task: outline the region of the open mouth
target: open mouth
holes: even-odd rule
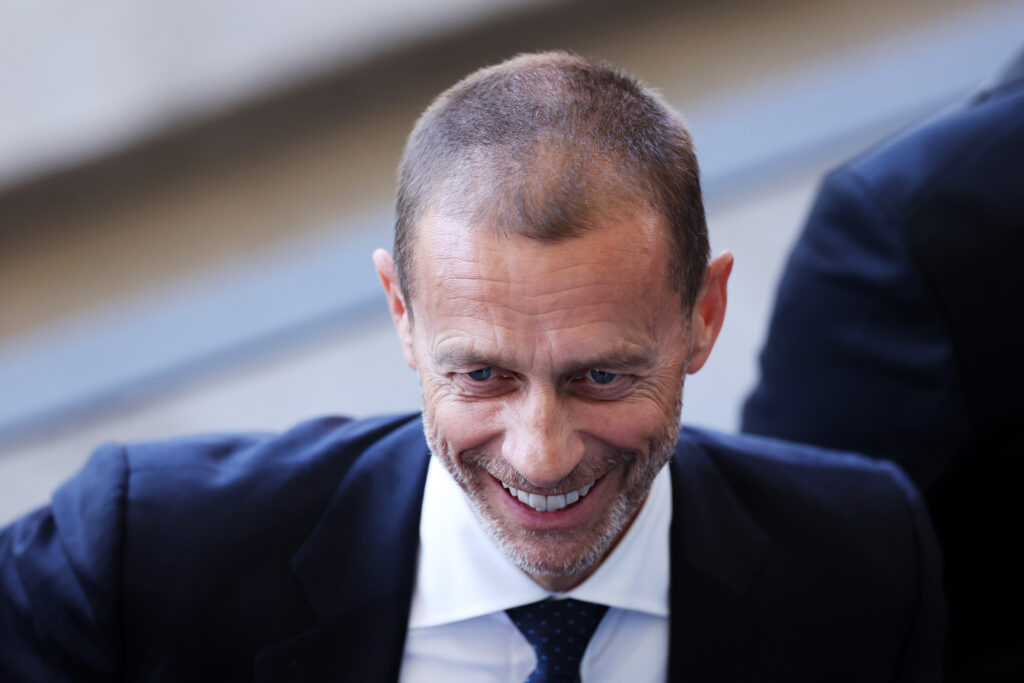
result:
[[[515,498],[538,511],[545,512],[557,511],[575,503],[582,498],[586,496],[593,486],[595,482],[590,483],[574,491],[564,494],[546,496],[519,490],[502,482],[502,486]]]

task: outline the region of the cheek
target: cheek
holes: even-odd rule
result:
[[[500,406],[498,402],[488,401],[469,401],[442,391],[437,392],[429,399],[424,389],[424,410],[431,416],[437,435],[455,453],[482,447],[500,436],[501,430],[499,423]]]
[[[646,398],[637,398],[627,402],[611,402],[607,404],[591,404],[584,412],[579,429],[589,435],[622,450],[645,452],[653,439],[661,439],[668,433],[678,428],[679,414],[679,401],[673,397],[666,400],[654,400]]]

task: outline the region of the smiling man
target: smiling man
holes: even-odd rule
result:
[[[407,363],[420,377],[423,416],[313,420],[281,435],[221,435],[104,448],[42,508],[0,533],[0,680],[588,681],[935,681],[944,626],[936,545],[918,494],[895,466],[779,442],[679,428],[684,377],[703,367],[723,323],[732,255],[710,258],[696,159],[682,119],[647,87],[613,69],[562,53],[526,55],[474,73],[438,97],[411,133],[400,169],[394,259],[382,249],[373,255]]]
[[[433,246],[419,257],[418,280],[433,283],[414,302],[417,323],[412,326],[400,294],[391,284],[392,265],[383,252],[376,255],[411,365],[421,374],[426,435],[432,451],[464,490],[474,511],[498,546],[535,581],[552,590],[567,590],[589,575],[625,531],[676,445],[683,374],[701,366],[721,323],[730,256],[725,254],[713,264],[692,335],[678,293],[667,287],[667,229],[653,213],[640,209],[613,213],[593,225],[586,235],[554,245],[477,230],[458,220],[425,220],[420,239]]]

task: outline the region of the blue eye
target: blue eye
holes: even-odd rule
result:
[[[609,384],[619,377],[617,374],[608,372],[601,370],[591,370],[587,373],[590,380],[597,384],[604,385]]]
[[[492,374],[492,368],[488,367],[484,367],[466,374],[471,380],[482,382],[488,380]]]

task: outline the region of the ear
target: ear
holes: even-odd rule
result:
[[[396,329],[405,359],[410,368],[416,370],[409,313],[404,296],[398,284],[393,260],[390,254],[382,249],[376,249],[373,254],[373,261],[378,275],[385,291],[391,316]]]
[[[687,372],[691,374],[696,372],[703,366],[710,354],[723,323],[727,304],[727,282],[733,266],[734,259],[731,252],[725,251],[710,263],[706,271],[704,281],[692,311],[690,323],[690,345],[687,368]]]

